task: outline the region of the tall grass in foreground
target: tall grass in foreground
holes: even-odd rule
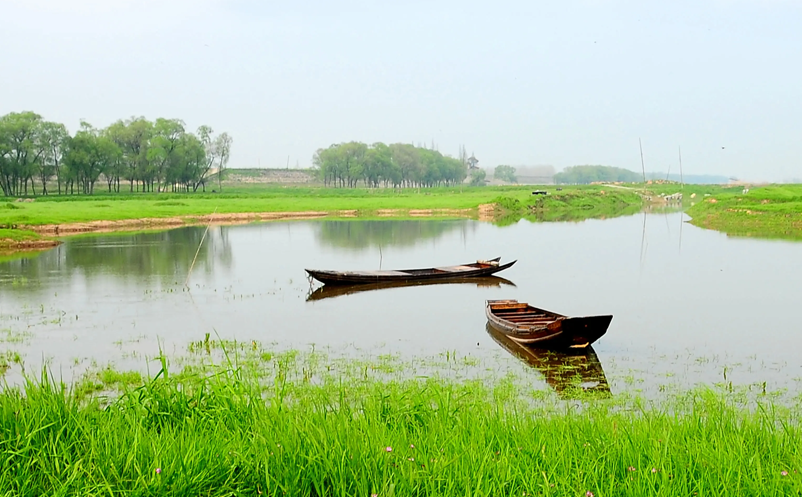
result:
[[[24,390],[8,388],[0,394],[0,492],[4,495],[307,495],[367,496],[482,495],[611,496],[802,495],[799,410],[768,403],[745,406],[712,391],[694,391],[652,408],[635,402],[540,403],[527,400],[510,385],[440,379],[379,380],[357,375],[332,376],[317,382],[282,361],[272,361],[273,372],[267,376],[254,365],[245,369],[204,367],[174,377],[165,368],[153,379],[108,401],[88,398],[44,376],[26,383]]]

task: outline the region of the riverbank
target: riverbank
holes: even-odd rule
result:
[[[60,243],[56,240],[44,237],[38,233],[30,230],[20,229],[8,229],[0,228],[0,256],[4,253],[11,252],[41,250],[51,248],[56,246]]]
[[[491,220],[496,216],[505,214],[505,210],[492,207],[500,198],[510,199],[522,206],[537,205],[540,215],[546,212],[555,217],[579,218],[600,216],[593,209],[603,205],[608,213],[627,206],[640,206],[641,198],[632,192],[612,192],[599,186],[551,187],[514,186],[510,187],[473,187],[395,190],[381,189],[282,188],[250,186],[232,189],[224,194],[207,194],[187,195],[165,194],[76,197],[49,196],[30,202],[7,203],[0,211],[0,226],[10,233],[23,231],[46,236],[65,236],[70,234],[166,228],[196,224],[219,223],[233,224],[268,220],[317,218],[326,216],[372,218],[401,217],[464,217]],[[538,188],[547,188],[551,194],[544,208],[542,198],[531,193]],[[21,239],[8,236],[9,242]]]
[[[722,193],[700,198],[697,203],[689,208],[687,212],[692,218],[691,223],[700,227],[720,231],[732,236],[771,238],[793,240],[802,240],[802,185],[773,185],[729,193]]]
[[[575,221],[593,218],[605,218],[636,213],[645,205],[669,205],[664,196],[678,194],[680,186],[675,184],[654,184],[642,186],[634,185],[461,187],[422,189],[342,189],[315,187],[283,187],[259,185],[244,185],[226,188],[224,193],[176,194],[123,194],[88,196],[40,196],[33,201],[0,203],[0,251],[47,249],[58,244],[53,238],[75,234],[162,229],[201,224],[233,224],[286,219],[311,219],[324,217],[369,218],[467,217],[503,224],[512,223],[524,218],[534,222],[553,221]],[[799,218],[801,186],[766,187],[755,189],[747,195],[740,195],[741,188],[712,185],[686,185],[682,190],[685,204],[696,203],[689,211],[693,224],[734,234],[798,239],[802,238],[802,222]],[[549,195],[534,195],[534,191],[546,191]]]
[[[254,343],[255,362],[233,366],[194,365],[178,375],[168,372],[166,358],[154,379],[142,381],[138,375],[105,370],[95,380],[66,387],[46,377],[26,383],[24,392],[10,387],[0,392],[0,444],[6,457],[0,473],[0,492],[9,495],[49,495],[55,493],[106,493],[118,495],[352,495],[373,496],[452,495],[720,495],[795,495],[802,490],[799,411],[763,398],[754,402],[705,389],[686,393],[655,406],[639,400],[587,400],[577,404],[544,399],[508,381],[455,380],[440,378],[408,378],[389,373],[381,361],[342,371],[322,357],[258,351]],[[199,353],[215,343],[207,341],[196,344]]]

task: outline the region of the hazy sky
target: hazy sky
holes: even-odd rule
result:
[[[31,109],[74,130],[82,117],[98,127],[135,115],[183,118],[190,129],[206,123],[235,137],[230,167],[274,167],[310,165],[314,150],[342,141],[434,143],[441,152],[456,155],[460,143],[476,154],[481,166],[550,164],[558,168],[579,164],[604,164],[640,170],[638,138],[643,140],[647,171],[677,170],[677,145],[682,146],[684,172],[734,175],[749,179],[783,180],[802,177],[802,2],[794,0],[732,0],[618,1],[614,0],[512,1],[435,0],[381,1],[353,0],[0,0],[0,68],[0,114]]]

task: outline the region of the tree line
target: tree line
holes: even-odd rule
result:
[[[210,174],[216,169],[220,178],[227,165],[233,139],[226,133],[215,135],[210,126],[202,126],[194,133],[187,131],[183,120],[159,118],[152,122],[142,117],[120,120],[101,130],[83,121],[75,134],[71,135],[63,124],[47,121],[33,111],[0,115],[0,188],[5,196],[49,194],[54,181],[58,194],[93,194],[97,183],[105,184],[108,192],[120,192],[122,183],[132,192],[189,191],[205,190]]]
[[[589,184],[595,182],[639,182],[643,180],[642,175],[626,169],[607,166],[601,166],[584,165],[568,167],[561,172],[554,175],[554,181],[558,184]]]
[[[316,152],[312,160],[326,186],[355,188],[362,181],[366,187],[427,187],[458,184],[463,181],[467,174],[466,156],[459,159],[444,155],[437,151],[400,143],[392,144],[376,143],[369,145],[358,142],[348,142],[334,145]]]

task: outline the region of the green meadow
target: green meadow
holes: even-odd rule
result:
[[[517,496],[626,496],[801,495],[802,448],[799,406],[762,394],[748,395],[704,388],[652,402],[634,397],[607,398],[583,397],[578,384],[576,401],[563,401],[505,376],[464,378],[449,373],[410,376],[405,365],[386,359],[335,361],[322,354],[266,351],[254,343],[246,357],[187,362],[174,374],[164,356],[152,378],[105,368],[68,387],[46,373],[19,388],[7,386],[0,394],[0,448],[3,454],[0,478],[1,495],[205,495],[420,496],[424,495]],[[197,356],[219,344],[207,340],[189,346]],[[447,362],[455,364],[461,360],[447,354]]]
[[[497,224],[509,224],[523,218],[533,221],[576,221],[591,218],[604,218],[637,213],[646,205],[661,205],[659,195],[683,194],[683,201],[679,208],[686,208],[695,225],[725,232],[732,235],[792,239],[802,239],[802,185],[778,185],[755,188],[743,195],[741,186],[656,184],[644,185],[539,186],[459,187],[392,189],[350,189],[252,184],[236,184],[219,193],[161,194],[126,193],[85,196],[45,196],[30,202],[7,202],[0,205],[0,249],[12,247],[17,242],[39,239],[32,230],[41,225],[179,217],[192,221],[193,216],[242,213],[321,212],[336,216],[345,211],[366,219],[378,217],[379,210],[394,210],[393,216],[407,217],[410,210],[435,210],[435,215],[477,217],[479,205],[495,204],[495,210],[482,214],[494,218]],[[532,195],[534,190],[546,190],[548,195]]]
[[[519,186],[501,187],[461,187],[418,189],[345,189],[314,187],[279,187],[256,185],[244,185],[236,188],[229,188],[219,194],[131,194],[97,195],[82,197],[37,197],[36,202],[9,203],[13,208],[0,209],[0,226],[37,225],[85,222],[97,220],[117,220],[202,215],[216,213],[335,211],[353,210],[368,214],[384,209],[412,210],[417,209],[474,209],[483,204],[491,203],[500,195],[524,201],[531,199],[533,190],[544,187]],[[605,188],[594,186],[580,187],[564,187],[565,192],[582,192],[576,197],[597,195]],[[623,192],[630,203],[639,203],[638,196]],[[555,187],[547,187],[551,193],[557,193]]]
[[[734,191],[697,199],[697,203],[689,208],[687,212],[692,218],[692,224],[705,228],[717,230],[735,236],[739,236],[796,240],[802,240],[802,185],[772,185],[751,189],[745,194],[741,187]]]

